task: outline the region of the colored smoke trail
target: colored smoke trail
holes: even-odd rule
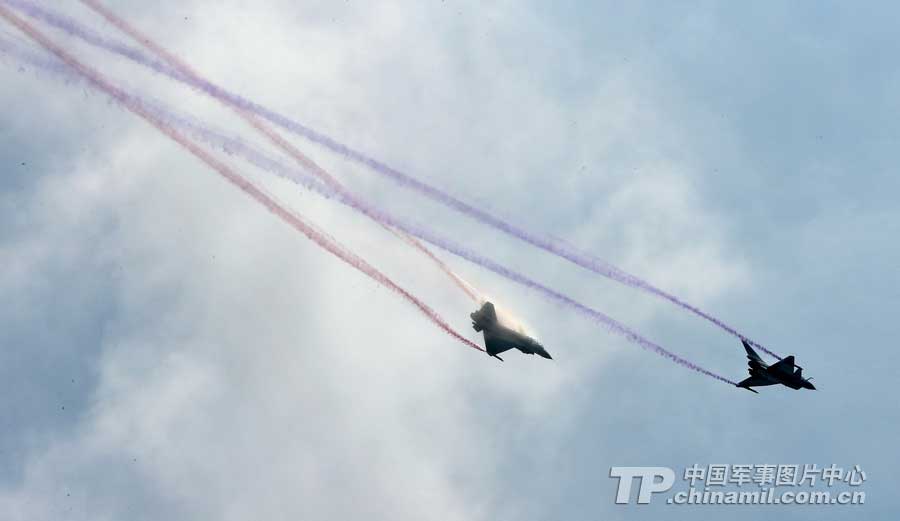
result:
[[[385,226],[385,229],[393,234],[427,257],[443,272],[451,279],[458,288],[462,291],[472,300],[477,303],[482,302],[481,292],[463,279],[446,264],[418,240],[405,233],[399,232],[391,227]],[[378,222],[383,226],[385,224]]]
[[[614,319],[571,298],[471,250],[467,249],[420,226],[400,219],[371,205],[343,191],[317,183],[309,175],[281,166],[269,171],[316,191],[329,198],[334,198],[392,229],[396,229],[419,238],[450,253],[496,273],[512,281],[536,291],[556,302],[570,308],[631,341],[672,361],[690,369],[730,384],[735,383],[699,366],[646,339]],[[249,161],[265,169],[265,165],[272,166],[278,162],[258,157]],[[212,138],[209,142],[215,143],[218,138],[211,136],[202,128],[192,129],[206,138]],[[224,144],[237,154],[247,153],[247,148]]]
[[[223,102],[228,106],[234,109],[245,121],[264,135],[273,143],[292,158],[307,171],[312,173],[334,192],[349,201],[357,201],[356,197],[350,192],[335,178],[270,127],[266,125],[251,113],[239,107]],[[478,300],[477,295],[442,261],[435,256],[429,249],[412,237],[394,229],[384,223],[373,218],[376,222],[423,254],[431,260],[462,290],[474,301]],[[185,74],[192,78],[197,77],[195,72],[175,58],[171,58],[171,64]],[[141,41],[139,33],[128,33]],[[170,60],[169,54],[162,54],[166,61]],[[83,0],[88,4],[90,0]]]
[[[234,110],[237,115],[267,138],[271,142],[295,160],[300,165],[318,177],[329,186],[337,191],[349,193],[340,182],[256,116],[253,112],[239,105],[231,103],[220,97],[213,98]],[[110,23],[162,59],[177,74],[192,84],[204,82],[200,74],[188,64],[156,43],[133,26],[98,2],[90,0],[83,0],[83,4],[102,16]],[[479,297],[469,284],[464,281],[445,263],[418,241],[413,238],[399,233],[395,230],[386,229],[391,233],[427,257],[461,290],[472,300],[477,302]],[[103,41],[101,37],[95,37],[95,41]]]
[[[733,384],[736,383],[683,358],[642,336],[610,317],[532,279],[471,250],[467,249],[420,226],[406,222],[359,201],[344,199],[338,193],[338,198],[345,204],[349,205],[379,221],[417,237],[448,252],[481,266],[505,278],[536,291],[546,297],[575,311],[645,349],[656,353],[678,364],[726,383]]]
[[[222,136],[218,136],[201,127],[192,127],[191,131],[199,134],[200,138],[213,145],[224,147],[248,160],[256,166],[318,192],[328,198],[333,198],[380,223],[392,229],[396,229],[425,241],[452,254],[485,268],[512,281],[536,291],[554,301],[578,312],[584,316],[635,343],[680,365],[729,384],[735,383],[673,353],[645,338],[612,318],[573,299],[471,250],[465,248],[420,226],[398,218],[346,193],[324,185],[308,174],[297,171],[266,157],[260,153],[234,142],[222,141]]]
[[[481,347],[470,341],[454,330],[432,309],[361,258],[348,250],[293,212],[281,205],[273,198],[241,176],[201,147],[156,117],[133,98],[111,83],[99,72],[83,64],[49,39],[38,30],[0,5],[0,16],[23,32],[23,33],[77,72],[95,88],[104,92],[128,110],[145,120],[214,170],[229,182],[262,205],[269,211],[327,251],[399,295],[418,308],[420,312],[449,335],[475,350],[484,351]]]
[[[139,50],[101,36],[69,18],[46,10],[26,0],[0,0],[35,18],[39,19],[89,43],[129,59],[178,81],[189,85],[213,97],[250,112],[286,130],[327,148],[345,158],[363,165],[402,186],[500,231],[595,273],[628,286],[644,291],[670,302],[706,320],[732,335],[745,340],[762,351],[776,358],[781,358],[778,354],[748,337],[723,321],[638,277],[578,249],[528,231],[464,201],[436,187],[429,185],[283,115],[222,88],[200,77],[191,78],[165,64],[149,58]],[[81,0],[90,7],[99,6],[95,0]],[[112,13],[100,7],[104,11],[115,17]]]
[[[213,147],[221,149],[232,155],[239,155],[261,169],[280,176],[308,189],[314,190],[328,198],[334,198],[381,223],[416,236],[445,250],[538,292],[560,304],[573,309],[597,323],[643,347],[690,369],[730,384],[734,383],[683,358],[646,339],[615,320],[564,295],[472,251],[464,248],[421,227],[401,220],[355,198],[347,198],[330,186],[325,186],[320,179],[286,166],[272,159],[238,139],[224,136],[206,128],[199,123],[167,111],[159,106],[150,104],[136,96],[125,94],[132,102],[167,128],[178,127]]]

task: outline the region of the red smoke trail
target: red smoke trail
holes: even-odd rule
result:
[[[302,166],[325,182],[329,187],[349,198],[353,198],[352,194],[335,178],[283,137],[273,128],[247,109],[219,97],[213,97],[218,101],[236,112],[239,116]],[[156,43],[149,37],[107,8],[95,0],[80,0],[83,4],[93,10],[121,31],[161,58],[178,72],[192,81],[203,81],[200,73],[177,56]],[[422,243],[413,237],[393,229],[380,222],[378,224],[429,258],[464,292],[474,301],[479,302],[479,297],[468,284],[464,281]]]
[[[403,240],[429,258],[447,275],[448,275],[458,288],[462,290],[470,299],[476,302],[480,302],[484,299],[473,289],[473,287],[459,276],[420,241],[406,233],[387,226],[379,221],[379,224],[399,238]]]
[[[187,129],[214,148],[221,148],[231,154],[239,155],[262,169],[287,179],[329,198],[336,196],[341,202],[387,225],[391,228],[422,239],[513,281],[537,291],[545,296],[582,314],[593,321],[643,347],[690,369],[733,385],[735,383],[687,360],[641,336],[610,317],[544,285],[435,234],[420,226],[402,221],[367,204],[345,199],[328,187],[324,187],[311,176],[284,166],[238,141],[219,135],[197,123],[172,114],[158,105],[153,106],[141,98],[131,95],[132,99],[169,126]],[[0,51],[7,52],[26,63],[71,77],[74,73],[62,63],[44,61],[24,53],[0,39]]]
[[[415,306],[430,320],[448,334],[473,349],[484,351],[481,347],[467,339],[454,330],[432,309],[361,258],[346,249],[298,215],[282,206],[273,198],[234,171],[197,144],[160,120],[120,89],[112,84],[99,72],[81,62],[53,42],[44,34],[0,5],[0,16],[75,70],[96,88],[106,93],[128,110],[142,118],[210,167],[232,184],[261,204],[273,214],[329,252],[381,284],[399,294]]]
[[[168,67],[145,56],[139,51],[101,37],[70,19],[43,9],[29,0],[0,0],[8,4],[90,43],[122,56],[222,100],[250,111],[270,122],[321,146],[393,180],[405,188],[416,191],[432,200],[460,212],[500,231],[569,261],[588,270],[631,287],[636,288],[666,300],[708,321],[725,331],[747,342],[773,357],[782,359],[778,354],[716,317],[670,293],[595,256],[547,238],[502,219],[447,192],[404,173],[360,151],[350,147],[297,121],[224,89],[202,78],[185,78]],[[97,7],[103,8],[94,0],[89,0]]]

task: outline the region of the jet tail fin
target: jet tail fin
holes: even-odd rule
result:
[[[759,394],[758,391],[755,390],[750,387],[747,386],[743,386],[736,384],[736,387],[742,388],[757,394]]]
[[[469,314],[473,322],[473,328],[478,332],[482,330],[490,328],[497,323],[497,318],[494,306],[491,302],[486,301],[481,308]]]
[[[482,315],[489,323],[493,323],[497,322],[497,317],[494,305],[490,301],[486,301],[479,310],[478,313]]]

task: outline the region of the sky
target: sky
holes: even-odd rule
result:
[[[898,458],[900,358],[894,345],[900,287],[898,113],[897,6],[891,3],[782,2],[399,2],[227,1],[144,2],[108,0],[107,5],[218,83],[531,230],[569,242],[703,308],[779,353],[795,355],[818,391],[769,387],[754,395],[684,369],[495,274],[444,253],[440,257],[543,341],[553,361],[510,352],[502,364],[453,340],[422,318],[412,306],[289,228],[144,122],[84,84],[0,54],[0,341],[0,511],[11,520],[300,519],[627,520],[675,516],[699,519],[894,519],[900,503],[891,485]],[[587,303],[679,354],[735,381],[747,375],[744,353],[737,339],[670,304],[585,271],[417,196],[317,145],[291,140],[358,194]],[[865,505],[729,506],[617,505],[609,467],[774,464],[858,465],[867,472]],[[481,343],[467,316],[476,306],[425,258],[352,210],[223,155],[235,167],[420,297],[471,340]],[[245,124],[214,100],[37,23],[66,49],[127,87],[277,154]],[[44,4],[123,41],[116,29],[76,1]],[[41,55],[15,28],[3,23],[0,38]]]

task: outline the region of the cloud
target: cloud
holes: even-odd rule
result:
[[[14,519],[303,518],[474,519],[574,517],[588,510],[630,518],[598,500],[609,462],[663,464],[674,457],[753,456],[728,447],[774,435],[800,406],[779,396],[772,411],[746,401],[733,405],[724,391],[570,315],[501,279],[450,258],[454,267],[533,326],[556,359],[552,364],[516,355],[500,365],[461,348],[414,314],[407,304],[305,241],[157,134],[97,95],[7,68],[0,89],[10,140],[0,156],[16,181],[3,187],[0,290],[17,304],[0,311],[4,332],[4,374],[15,392],[0,400],[17,422],[1,437],[4,462],[0,508]],[[670,108],[679,95],[653,81],[667,76],[639,54],[626,65],[593,55],[564,25],[513,3],[436,5],[271,2],[264,8],[231,1],[214,9],[200,1],[156,10],[143,3],[113,6],[219,81],[451,190],[471,197],[518,222],[554,233],[701,303],[724,301],[724,296],[766,283],[755,259],[738,247],[744,217],[724,212],[710,195],[705,160],[692,153],[706,144],[672,122],[681,111],[707,122],[704,108]],[[550,282],[681,351],[730,368],[733,358],[707,330],[678,323],[679,312],[497,236],[298,141],[308,151],[357,190]],[[417,254],[347,210],[254,172],[267,187],[417,293],[468,334],[469,303]],[[79,53],[166,102],[250,136],[226,111],[184,89],[73,43]],[[741,155],[741,134],[722,123],[722,156]],[[675,393],[711,396],[706,408],[683,404]],[[751,414],[762,424],[760,434],[746,434],[739,423]],[[820,228],[808,227],[804,240],[813,249]],[[26,175],[15,169],[21,155],[30,166]],[[70,11],[101,28],[102,24],[71,6]],[[750,306],[727,308],[727,312],[744,316]]]

